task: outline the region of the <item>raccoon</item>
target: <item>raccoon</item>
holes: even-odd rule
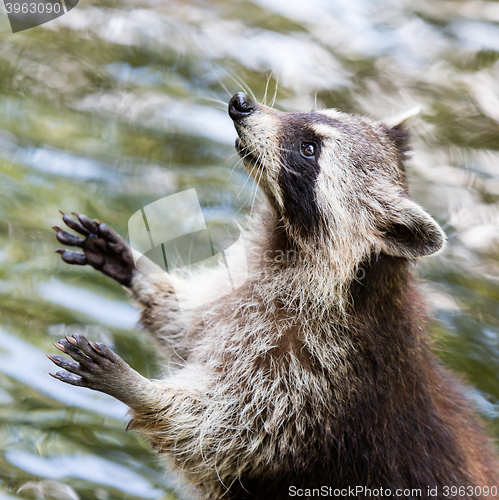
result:
[[[409,140],[405,122],[388,124],[330,109],[305,113],[287,113],[265,106],[238,92],[229,102],[229,113],[237,131],[236,148],[247,170],[260,185],[267,201],[254,218],[247,238],[247,279],[243,286],[215,302],[185,311],[179,308],[170,275],[149,273],[135,267],[132,252],[124,240],[105,224],[76,213],[76,219],[63,214],[64,223],[79,235],[54,227],[60,243],[84,249],[82,253],[58,248],[64,262],[94,267],[130,289],[142,310],[140,323],[152,334],[162,355],[176,356],[181,368],[156,381],[144,378],[107,347],[76,334],[54,345],[73,359],[53,354],[50,359],[63,370],[52,376],[71,385],[86,387],[109,394],[131,407],[129,428],[141,431],[172,468],[180,472],[194,497],[205,499],[246,499],[273,500],[327,496],[423,498],[479,498],[480,490],[493,497],[498,484],[497,461],[493,443],[470,408],[461,383],[435,360],[425,329],[429,317],[413,274],[415,260],[441,251],[447,239],[438,224],[409,196],[405,166]],[[217,279],[198,277],[196,292],[216,296]]]

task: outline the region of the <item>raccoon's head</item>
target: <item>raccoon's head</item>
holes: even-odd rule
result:
[[[366,117],[349,115],[332,109],[303,113],[284,113],[251,100],[243,93],[237,93],[229,102],[229,112],[238,133],[236,147],[249,173],[258,183],[264,192],[275,214],[292,240],[305,243],[308,248],[320,243],[349,254],[357,261],[374,252],[411,259],[432,254],[442,248],[446,238],[438,224],[416,203],[408,195],[404,161],[408,148],[408,135],[402,123],[389,126]]]

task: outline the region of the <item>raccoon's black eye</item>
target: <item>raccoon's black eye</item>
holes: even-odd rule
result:
[[[300,145],[300,150],[302,155],[306,157],[311,157],[315,156],[316,150],[316,144],[313,142],[302,142]]]

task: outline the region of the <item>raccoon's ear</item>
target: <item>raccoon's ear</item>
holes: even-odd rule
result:
[[[381,240],[381,248],[384,253],[393,256],[410,258],[412,259],[430,255],[435,253],[442,249],[446,241],[445,234],[436,221],[421,207],[416,203],[404,196],[400,196],[396,209],[388,217],[381,228],[382,233]]]
[[[415,107],[405,112],[387,119],[382,122],[382,126],[385,132],[395,145],[402,156],[401,160],[405,159],[405,155],[410,151],[410,133],[407,127],[407,125],[411,118],[421,113],[419,107]]]
[[[387,119],[383,120],[383,124],[390,128],[405,128],[410,119],[420,114],[422,109],[418,106],[414,106],[416,107],[411,108],[406,111],[391,117]]]

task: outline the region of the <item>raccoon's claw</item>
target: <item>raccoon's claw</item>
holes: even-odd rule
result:
[[[64,249],[56,249],[56,253],[60,254],[63,261],[69,264],[78,265],[85,265],[88,263],[86,258],[84,254],[76,252],[69,251]]]
[[[69,372],[74,375],[81,369],[80,364],[73,362],[62,356],[56,355],[47,355],[48,359],[50,359],[53,363]],[[58,372],[55,374],[49,374],[59,379],[63,378],[69,375],[65,372]],[[81,377],[77,375],[74,377],[72,376],[71,378],[74,382],[77,378],[81,383]]]
[[[128,389],[127,382],[130,378],[130,373],[136,373],[117,355],[103,344],[89,342],[83,335],[75,334],[71,337],[66,337],[58,342],[54,342],[55,347],[71,357],[71,359],[58,355],[46,355],[53,363],[64,370],[49,375],[59,380],[72,385],[85,387],[112,395],[122,400],[121,394]]]
[[[77,216],[82,226],[91,233],[98,234],[99,232],[99,227],[100,221],[96,220],[92,220],[90,219],[86,216],[82,214],[81,214]]]
[[[61,229],[57,226],[53,226],[52,229],[56,232],[56,236],[59,242],[67,245],[81,247],[84,241],[85,240],[75,235],[69,233]]]
[[[82,226],[82,225],[75,221],[70,217],[65,214],[61,211],[60,212],[63,217],[62,217],[64,222],[69,228],[74,230],[75,231],[84,236],[88,236],[91,232],[86,229]]]
[[[69,384],[71,385],[80,386],[85,386],[81,377],[78,376],[71,373],[65,372],[56,372],[55,374],[49,373],[49,375],[56,379]],[[53,359],[51,358],[49,357],[49,359]]]
[[[58,241],[66,245],[82,248],[83,253],[74,252],[60,249],[56,250],[67,264],[83,265],[88,264],[125,286],[130,286],[133,271],[135,267],[131,250],[123,239],[107,225],[96,219],[90,219],[85,215],[72,212],[78,221],[73,219],[61,211],[62,218],[67,227],[84,237],[69,233],[56,226],[52,226],[57,234]]]

